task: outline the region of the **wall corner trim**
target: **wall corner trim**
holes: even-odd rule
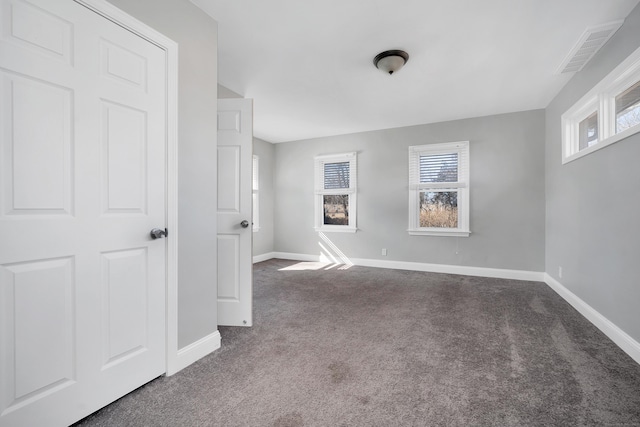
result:
[[[253,256],[253,262],[254,264],[260,262],[266,261],[275,258],[277,258],[275,252],[268,252],[270,253],[266,253],[258,255]]]
[[[179,350],[175,361],[168,367],[166,375],[170,376],[185,368],[216,350],[220,348],[221,344],[221,336],[218,330],[185,347]]]
[[[640,344],[616,325],[577,296],[548,274],[545,273],[544,282],[595,326],[608,337],[635,361],[640,364]]]

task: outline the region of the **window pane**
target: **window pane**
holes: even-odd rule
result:
[[[350,162],[340,162],[338,163],[324,163],[324,189],[340,189],[349,188],[350,178],[349,174],[350,172]]]
[[[628,89],[615,98],[616,112],[616,134],[637,125],[640,124],[640,81],[639,81]]]
[[[598,122],[597,111],[579,123],[579,150],[584,149],[592,145],[597,142],[598,138]]]
[[[349,195],[323,195],[324,215],[324,225],[349,225]]]
[[[419,222],[421,227],[458,228],[458,210],[457,191],[441,191],[435,192],[425,191],[420,193],[420,202],[419,200],[420,211]]]
[[[447,154],[425,155],[420,155],[420,183],[443,182],[458,182],[458,153],[445,153]]]
[[[252,195],[252,216],[253,228],[255,228],[259,227],[259,207],[258,192],[254,191]]]
[[[258,190],[259,188],[259,160],[258,156],[253,155],[252,172],[252,186],[253,190]]]

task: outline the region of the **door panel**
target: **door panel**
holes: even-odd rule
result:
[[[252,326],[252,320],[252,150],[252,99],[219,99],[218,104],[218,161],[217,165],[218,181],[218,233],[217,237],[218,269],[218,324],[229,326]],[[246,228],[240,224],[246,220]]]
[[[73,1],[27,0],[1,0],[0,7],[0,168],[0,354],[0,425],[68,425],[162,374],[165,369],[165,274],[166,240],[152,240],[148,233],[153,227],[165,228],[166,78],[165,51]]]
[[[3,402],[3,407],[19,404],[31,399],[37,399],[57,388],[72,384],[75,379],[76,365],[73,356],[75,349],[75,335],[73,326],[75,318],[73,306],[74,284],[73,258],[67,257],[53,260],[36,260],[2,266],[2,279],[3,285],[2,311],[9,320],[6,329],[2,331],[2,347],[15,349],[6,361],[15,368],[6,370],[8,376],[2,380],[3,395],[13,397]],[[42,354],[41,348],[49,349],[46,355]]]
[[[146,75],[147,63],[146,59],[135,52],[123,47],[102,40],[100,45],[102,58],[101,65],[102,76],[114,79],[115,81],[140,90],[145,91],[147,86]]]
[[[3,1],[3,7],[4,25],[3,38],[14,42],[48,57],[71,64],[72,60],[73,24],[65,19],[35,5],[25,2],[13,2]]]
[[[149,308],[146,296],[148,292],[146,265],[148,264],[146,247],[137,249],[117,251],[102,254],[103,318],[103,369],[107,368],[128,358],[137,353],[145,350],[147,334],[146,319]]]
[[[218,179],[218,212],[224,212],[228,214],[240,214],[241,200],[240,173],[242,172],[241,167],[241,146],[222,146],[218,145]]]
[[[146,170],[147,156],[147,141],[146,136],[147,122],[145,112],[102,100],[102,157],[103,163],[102,168],[104,172],[102,193],[105,198],[103,201],[105,214],[114,213],[146,213],[147,187],[147,174]]]
[[[2,143],[5,154],[3,165],[3,172],[5,184],[4,214],[36,215],[47,214],[71,214],[72,183],[69,165],[72,161],[71,126],[72,115],[71,106],[71,91],[50,83],[3,71],[1,88],[3,134]],[[33,180],[36,175],[39,179]]]
[[[218,301],[236,303],[240,303],[240,295],[241,293],[238,268],[218,268]],[[240,237],[237,235],[218,235],[217,242],[218,258],[220,265],[227,266],[238,266],[240,262]]]

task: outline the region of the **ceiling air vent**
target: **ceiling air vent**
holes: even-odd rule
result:
[[[557,69],[557,73],[570,73],[580,71],[586,64],[620,27],[624,21],[620,20],[597,26],[587,28],[561,64]]]

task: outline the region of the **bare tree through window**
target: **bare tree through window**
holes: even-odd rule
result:
[[[409,147],[409,235],[469,236],[469,141],[458,142],[430,144]]]
[[[349,195],[324,195],[323,198],[324,222],[325,225],[349,225]]]
[[[341,231],[355,231],[356,196],[356,153],[339,154],[316,157],[316,176],[318,186],[316,208],[316,227],[322,227],[327,226],[326,230]]]
[[[323,195],[324,225],[349,225],[349,198],[348,194],[336,194],[334,195]],[[348,189],[350,186],[350,162],[337,162],[333,163],[324,163],[324,190],[333,190]]]
[[[457,191],[448,190],[446,191],[423,191],[420,193],[419,206],[420,210],[419,219],[419,227],[456,228],[458,225],[458,208]],[[420,179],[421,183],[437,183],[458,182],[458,157],[457,153],[447,153],[434,155],[420,156]]]

